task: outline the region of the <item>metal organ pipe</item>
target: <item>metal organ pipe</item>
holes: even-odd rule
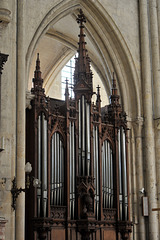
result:
[[[43,112],[42,115],[42,203],[43,209],[42,207],[43,216],[46,217],[47,205],[47,119],[46,121],[45,116]]]
[[[51,144],[51,187],[52,185],[51,194],[51,205],[63,205],[64,201],[64,148],[63,143],[58,132],[55,132],[52,137]]]
[[[73,192],[72,183],[73,183],[72,180],[73,182],[72,167],[72,133],[71,132],[72,130],[71,125],[71,121],[69,126],[70,140],[70,216],[72,216],[72,204],[73,194],[72,196]]]
[[[70,122],[69,130],[70,134],[70,213],[71,219],[74,219],[75,207],[75,137],[74,130],[75,126],[74,122]]]
[[[57,175],[57,133],[55,133],[54,150],[55,155],[54,158],[54,180],[55,178],[54,187],[54,205],[57,205],[57,181],[56,183]]]
[[[61,163],[62,167],[62,174],[61,179],[62,183],[61,184],[62,188],[61,193],[62,198],[61,205],[65,204],[64,203],[64,147],[62,143],[62,165]]]
[[[98,130],[97,126],[94,126],[93,129],[93,136],[94,152],[94,169],[95,185],[95,202],[96,216],[98,220],[99,212],[99,173],[98,158],[98,148],[99,150],[98,143]]]
[[[105,172],[104,174],[105,169],[104,171],[105,168],[104,163],[104,143],[102,146],[102,187],[103,201],[103,209],[104,207],[105,198],[104,191],[105,193],[104,187],[105,189],[104,185],[105,186],[104,178]]]
[[[107,146],[108,156],[108,208],[110,208],[111,202],[111,163],[110,165],[111,159],[110,146],[109,142],[107,142]]]
[[[120,220],[127,220],[128,218],[128,201],[127,184],[127,175],[126,158],[126,141],[125,132],[123,127],[122,126],[118,132],[118,139],[119,145],[118,143],[119,149],[119,194],[120,212]]]
[[[62,143],[60,140],[60,161],[59,176],[59,205],[62,205]]]
[[[123,202],[122,197],[122,174],[121,159],[121,134],[119,129],[118,131],[118,149],[119,155],[118,153],[119,157],[119,202],[120,216],[120,220],[122,220],[122,200]]]
[[[86,166],[85,161],[85,149],[86,151],[85,144],[85,129],[86,125],[85,120],[85,99],[83,94],[82,99],[82,124],[81,122],[82,126],[81,124],[82,138],[82,175],[85,176],[85,164]]]
[[[73,210],[72,215],[74,220],[75,206],[75,144],[74,135],[75,137],[74,130],[74,121],[72,124],[72,169],[73,181],[72,179],[73,183],[73,189],[72,187],[73,193],[73,201],[72,199],[73,203]]]
[[[39,115],[38,120],[38,165],[37,163],[38,171],[38,176],[37,176],[40,181],[42,181],[41,176],[41,115]],[[37,216],[40,217],[41,205],[41,186],[38,186],[37,189]]]
[[[106,208],[108,208],[108,204],[109,200],[108,201],[109,197],[109,187],[108,172],[108,148],[107,141],[105,141],[105,161],[106,171],[106,175],[104,176],[106,180],[106,185],[105,183],[106,189]]]
[[[113,154],[111,149],[111,208],[113,208],[113,204],[114,192],[114,188],[113,181],[114,177],[113,172]]]
[[[56,181],[57,187],[57,205],[59,205],[59,190],[60,190],[59,186],[60,182],[59,175],[60,164],[59,163],[60,159],[60,155],[59,142],[60,144],[59,139],[59,134],[57,134],[57,177]]]
[[[127,220],[128,216],[128,203],[127,188],[127,175],[126,160],[126,148],[125,133],[123,128],[121,128],[122,142],[122,168],[123,184],[123,206],[124,220]]]
[[[79,153],[78,152],[79,159],[79,171],[78,171],[80,176],[89,176],[91,173],[91,155],[90,150],[91,152],[90,137],[90,104],[88,103],[87,102],[84,95],[82,95],[81,98],[78,103],[79,113],[79,149],[78,147]]]
[[[91,167],[90,160],[90,106],[87,102],[86,104],[86,132],[87,144],[86,149],[87,147],[86,151],[87,149],[86,153],[87,151],[87,161],[86,165],[87,169],[87,174],[89,177],[90,173],[90,165]]]
[[[97,184],[96,186],[97,182],[96,177],[97,176],[96,171],[96,145],[95,136],[96,138],[95,133],[95,126],[93,126],[93,152],[94,166],[94,176],[95,180],[94,178],[95,192],[95,212],[97,209],[96,205],[97,207]]]
[[[113,161],[112,150],[109,141],[105,140],[102,146],[102,168],[103,166],[102,173],[102,182],[103,200],[103,207],[106,208],[112,208],[113,206],[114,189],[113,188]]]
[[[54,173],[55,165],[54,167],[55,163],[55,148],[54,150],[55,142],[55,133],[52,137],[51,144],[51,205],[54,205],[54,195],[55,181],[55,177]]]
[[[78,147],[79,154],[78,152],[79,156],[79,174],[80,176],[82,172],[81,168],[82,164],[82,161],[81,156],[82,158],[81,151],[81,102],[79,98],[79,149]]]

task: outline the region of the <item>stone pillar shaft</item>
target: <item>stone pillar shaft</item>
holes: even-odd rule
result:
[[[146,186],[147,194],[149,198],[149,239],[156,239],[158,240],[158,220],[156,216],[157,215],[152,212],[152,207],[155,207],[157,204],[156,181],[156,176],[155,171],[156,173],[155,163],[154,140],[153,121],[152,116],[153,118],[152,109],[152,97],[151,70],[151,62],[150,57],[151,51],[150,53],[149,33],[148,24],[149,26],[148,15],[147,2],[148,1],[144,0],[140,2],[140,15],[141,35],[141,39],[142,61],[142,73],[143,87],[144,121],[145,125],[144,123],[145,130],[144,132],[145,136],[144,147],[145,156],[146,178]]]
[[[160,105],[159,107],[160,99],[160,70],[160,62],[159,58],[160,54],[160,47],[159,49],[160,44],[160,40],[159,36],[160,30],[160,0],[157,0],[157,2],[153,1],[154,6],[153,4],[152,12],[151,12],[153,16],[151,16],[152,23],[151,24],[151,32],[152,36],[151,41],[153,46],[152,49],[153,68],[154,92],[154,108],[155,128],[155,140],[156,158],[157,180],[158,192],[158,207],[160,207]],[[160,220],[159,222],[159,230],[160,228]]]
[[[155,0],[149,0],[149,4],[150,22],[150,26],[151,38],[152,62],[152,66],[153,84],[153,89],[154,95],[153,93],[154,101],[154,117],[156,118],[160,117],[160,109],[159,105],[160,101],[160,77],[159,52],[159,40],[158,29],[158,25],[157,6],[157,1]]]
[[[142,135],[143,119],[137,119],[135,123],[134,122],[135,135],[135,139],[136,157],[136,165],[137,183],[137,187],[136,187],[138,198],[138,225],[139,227],[138,232],[139,238],[137,239],[141,240],[146,239],[145,221],[144,216],[142,216],[142,199],[141,199],[143,195],[138,191],[144,187],[144,177],[143,179],[144,173],[143,165],[142,148]]]
[[[133,223],[133,230],[131,236],[131,240],[133,239],[136,240],[138,239],[138,229],[137,222],[138,224],[138,219],[137,214],[138,216],[137,203],[137,191],[136,186],[137,188],[136,170],[136,164],[135,147],[134,135],[133,128],[131,122],[128,122],[128,126],[130,130],[129,145],[130,145],[129,149],[130,155],[129,154],[130,164],[129,174],[130,178],[130,192],[132,201],[129,201],[132,203],[131,207],[132,211],[131,220]]]
[[[25,6],[25,1],[21,1],[17,0],[18,7],[17,5],[18,9],[17,15],[18,13],[17,32],[17,92],[17,146],[17,156],[16,169],[17,187],[21,187],[24,188],[25,186],[25,174],[24,170],[25,162],[25,54],[24,35],[25,25],[24,27],[25,20],[25,16],[24,12]],[[25,196],[23,192],[18,196],[16,206],[16,240],[23,240],[25,239],[24,234],[25,236]]]
[[[158,233],[158,224],[157,213],[152,211],[152,207],[153,208],[157,206],[157,200],[156,177],[155,155],[154,134],[153,123],[152,100],[152,92],[151,69],[151,52],[149,39],[150,39],[149,27],[148,4],[148,0],[139,0],[140,18],[140,24],[141,44],[141,48],[142,70],[142,79],[143,93],[144,127],[144,151],[145,155],[144,158],[146,173],[145,179],[146,185],[146,193],[149,198],[149,227],[148,232],[149,240],[159,240]]]

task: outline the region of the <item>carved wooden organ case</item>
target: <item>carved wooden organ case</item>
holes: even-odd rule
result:
[[[32,175],[40,180],[41,184],[36,188],[31,188],[26,194],[26,239],[34,240],[41,239],[54,240],[69,239],[67,240],[82,239],[108,239],[112,240],[119,239],[128,239],[131,228],[129,202],[127,148],[127,133],[126,116],[121,107],[114,77],[113,82],[112,92],[109,105],[101,108],[100,90],[97,86],[97,97],[96,104],[92,103],[92,97],[93,93],[92,84],[92,73],[90,69],[90,62],[85,45],[84,25],[85,17],[81,10],[77,20],[80,26],[78,57],[76,59],[74,78],[74,92],[75,96],[72,100],[69,95],[68,84],[66,80],[65,101],[55,99],[46,97],[45,92],[42,86],[43,82],[41,76],[39,54],[36,63],[36,68],[33,81],[33,87],[31,91],[35,96],[31,103],[32,109],[27,109],[26,134],[26,161],[31,162],[33,168]]]

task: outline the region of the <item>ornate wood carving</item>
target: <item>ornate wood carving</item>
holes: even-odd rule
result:
[[[61,207],[63,206],[51,206],[51,218],[56,219],[66,219],[66,207],[65,206]]]
[[[36,67],[33,81],[34,85],[31,91],[35,97],[31,102],[32,108],[27,110],[27,161],[32,161],[33,169],[33,175],[36,177],[40,176],[42,181],[41,186],[35,190],[31,189],[26,200],[26,239],[37,240],[33,232],[35,229],[40,239],[47,239],[50,234],[56,234],[60,240],[81,238],[83,240],[89,240],[96,236],[96,239],[100,240],[100,230],[111,231],[114,240],[119,232],[123,240],[128,239],[132,224],[130,223],[129,213],[127,153],[127,134],[126,115],[123,111],[119,101],[119,97],[115,78],[113,77],[112,95],[108,106],[101,108],[100,89],[98,85],[97,90],[97,96],[96,103],[92,105],[91,100],[93,94],[92,83],[92,73],[90,69],[90,62],[85,45],[84,25],[85,17],[81,10],[77,20],[80,25],[79,46],[79,55],[76,61],[75,72],[74,76],[75,82],[74,88],[75,96],[74,100],[69,98],[68,81],[66,81],[65,101],[49,98],[46,97],[41,76],[39,55],[37,56]],[[106,176],[103,169],[108,169]],[[59,165],[64,161],[64,166]],[[125,192],[120,185],[120,184],[125,188]],[[30,221],[33,219],[33,227]],[[60,199],[64,197],[63,203]],[[31,212],[27,212],[29,207]]]
[[[116,221],[116,217],[117,211],[116,209],[103,209],[104,219],[104,220],[109,221]]]

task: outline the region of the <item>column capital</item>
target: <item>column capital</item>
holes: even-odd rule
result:
[[[131,125],[132,125],[135,132],[135,136],[137,137],[141,137],[142,133],[141,133],[143,125],[144,125],[144,118],[142,117],[138,117],[134,119],[130,119],[130,121],[129,121]]]

